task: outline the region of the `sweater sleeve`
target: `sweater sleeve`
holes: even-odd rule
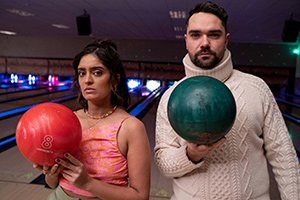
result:
[[[265,120],[263,128],[264,145],[266,152],[266,156],[271,166],[277,182],[281,197],[284,200],[299,200],[300,196],[299,165],[295,149],[281,113],[273,95],[266,84],[261,83],[259,88],[263,90],[264,98],[264,110]]]
[[[170,178],[180,177],[188,173],[201,166],[202,162],[195,164],[191,162],[188,158],[186,154],[186,141],[176,134],[169,122],[167,112],[167,105],[171,90],[166,91],[161,99],[157,110],[156,123],[156,138],[155,140],[156,142],[154,150],[155,154],[155,159],[156,163],[160,170],[163,175]]]

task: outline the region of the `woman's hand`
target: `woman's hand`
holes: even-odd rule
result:
[[[56,162],[63,166],[64,168],[61,174],[66,179],[72,184],[76,187],[85,190],[85,189],[86,184],[92,179],[87,173],[82,163],[70,154],[66,153],[65,156],[66,160],[67,158],[69,162],[67,162],[61,159],[57,159]]]
[[[54,164],[53,166],[46,166],[48,165],[42,166],[37,164],[33,164],[33,167],[37,169],[43,173],[45,175],[47,175],[53,177],[58,177],[60,172],[63,168],[63,166],[58,164]]]

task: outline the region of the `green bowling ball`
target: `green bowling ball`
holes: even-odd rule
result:
[[[210,144],[218,141],[228,133],[232,127],[236,116],[236,106],[234,98],[231,92],[224,83],[214,78],[206,76],[196,76],[184,80],[175,87],[170,96],[167,109],[169,122],[177,134],[187,141],[198,144]]]

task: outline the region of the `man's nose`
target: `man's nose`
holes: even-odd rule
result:
[[[203,35],[201,41],[200,47],[202,48],[206,48],[209,47],[210,43],[209,38],[208,39],[207,35]]]

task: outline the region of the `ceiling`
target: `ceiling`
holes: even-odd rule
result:
[[[177,16],[187,16],[190,9],[200,1],[192,0],[0,0],[0,30],[4,30],[16,32],[18,36],[51,37],[89,37],[119,39],[160,40],[183,40],[185,22],[185,18],[170,18],[177,13]],[[228,30],[230,33],[230,41],[234,42],[275,43],[282,42],[281,36],[285,20],[293,13],[293,19],[300,21],[300,0],[215,0],[215,2],[225,8],[229,16],[228,23]],[[85,8],[90,16],[92,33],[90,36],[79,36],[77,30],[76,17],[83,14]],[[62,29],[52,26],[52,24],[68,26],[68,29]]]

